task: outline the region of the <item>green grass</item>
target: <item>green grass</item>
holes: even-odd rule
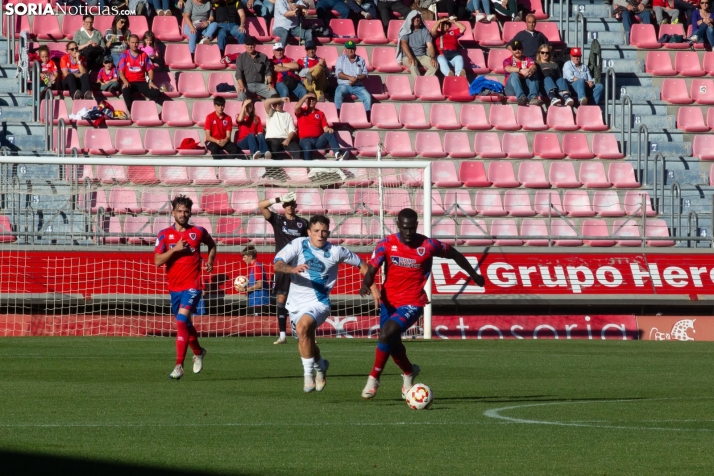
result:
[[[324,393],[302,394],[302,369],[295,342],[285,346],[272,346],[272,339],[201,339],[208,352],[202,374],[187,373],[179,383],[168,380],[174,357],[174,339],[52,338],[0,339],[0,462],[2,474],[168,474],[176,469],[188,474],[308,475],[317,474],[712,474],[714,459],[713,371],[714,345],[705,343],[604,342],[590,341],[442,341],[406,343],[410,357],[422,367],[421,381],[431,386],[437,398],[429,411],[411,411],[400,398],[401,379],[393,362],[389,363],[376,399],[364,402],[359,396],[373,359],[375,341],[324,339],[319,343],[331,366]]]

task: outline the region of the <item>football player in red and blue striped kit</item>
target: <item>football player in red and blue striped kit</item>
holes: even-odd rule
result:
[[[199,373],[202,369],[202,365],[206,350],[199,345],[197,332],[190,319],[202,306],[202,296],[203,284],[201,276],[201,266],[200,245],[205,244],[208,249],[208,257],[204,269],[208,272],[212,272],[216,251],[216,244],[205,228],[189,224],[193,202],[190,198],[181,195],[172,199],[172,215],[175,221],[174,225],[159,232],[155,247],[155,255],[154,259],[156,266],[166,265],[169,292],[171,297],[172,313],[176,316],[177,332],[176,348],[177,356],[175,369],[169,376],[173,379],[180,379],[183,375],[183,364],[188,346],[193,350],[194,373]]]
[[[376,395],[381,374],[390,356],[403,372],[402,398],[405,398],[420,370],[419,366],[410,362],[406,354],[406,350],[401,340],[401,334],[411,327],[421,316],[428,301],[424,288],[431,272],[433,257],[439,257],[453,259],[479,287],[484,285],[484,278],[476,272],[467,259],[458,251],[447,244],[417,233],[418,215],[413,209],[405,208],[400,211],[396,222],[399,232],[386,237],[378,243],[371,259],[368,263],[369,269],[364,278],[360,292],[363,297],[368,295],[378,270],[384,264],[384,282],[381,292],[380,317],[380,330],[374,365],[362,394],[363,399],[371,399]]]

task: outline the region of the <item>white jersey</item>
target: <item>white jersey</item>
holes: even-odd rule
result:
[[[360,266],[362,262],[360,258],[345,247],[328,243],[323,248],[317,248],[311,245],[308,237],[301,237],[293,240],[280,251],[275,257],[274,262],[282,261],[293,267],[302,264],[309,264],[309,269],[298,274],[290,274],[291,284],[286,307],[292,309],[312,303],[319,303],[326,306],[330,305],[329,295],[336,282],[340,262],[356,266]]]

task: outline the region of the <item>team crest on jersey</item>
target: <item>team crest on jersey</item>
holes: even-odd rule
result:
[[[189,236],[191,240],[196,240],[197,236],[197,234],[193,232],[188,234],[190,235]]]
[[[424,256],[425,252],[426,252],[425,247],[418,247],[417,250],[417,254],[418,252],[419,256]]]
[[[227,120],[223,120],[223,125],[226,126],[228,125],[228,121]]]
[[[391,251],[395,252],[397,251],[397,247],[396,245],[392,245],[391,250]]]
[[[302,228],[303,225],[302,222],[297,222],[297,226],[298,228]]]
[[[171,233],[169,236],[169,239],[173,239],[174,237],[173,233],[172,235]]]

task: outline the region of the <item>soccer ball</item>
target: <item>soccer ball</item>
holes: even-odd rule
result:
[[[433,393],[430,387],[421,383],[417,383],[410,388],[407,393],[406,402],[409,407],[415,410],[420,410],[429,408],[433,402]]]
[[[237,291],[241,291],[244,290],[247,285],[248,281],[247,277],[242,276],[240,276],[236,278],[234,282],[234,286]]]

